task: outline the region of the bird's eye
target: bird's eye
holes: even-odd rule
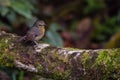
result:
[[[41,24],[37,24],[40,26],[41,26]]]
[[[36,38],[38,35],[35,35]]]

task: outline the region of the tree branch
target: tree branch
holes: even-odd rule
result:
[[[0,32],[0,64],[1,66],[14,67],[25,70],[31,72],[39,74],[39,75],[47,78],[51,78],[57,80],[83,80],[94,80],[113,79],[120,79],[120,49],[107,49],[89,50],[83,50],[71,48],[60,48],[54,47],[48,44],[44,43],[39,43],[39,45],[36,45],[34,46],[28,43],[23,43],[18,42],[19,36],[16,36],[18,35],[2,32]]]

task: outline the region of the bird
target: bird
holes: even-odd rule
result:
[[[45,34],[45,27],[46,25],[44,21],[42,20],[36,20],[32,27],[30,28],[24,36],[19,39],[19,42],[23,41],[27,41],[25,42],[30,41],[31,41],[35,43],[37,45],[39,40],[42,39]]]

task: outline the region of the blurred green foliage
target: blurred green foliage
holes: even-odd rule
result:
[[[47,32],[46,34],[47,36],[47,40],[45,37],[45,41],[51,44],[52,45],[56,46],[63,47],[63,42],[61,37],[60,34],[57,33],[57,31],[61,30],[61,26],[59,24],[55,23],[51,23],[50,28]]]
[[[25,0],[3,0],[2,3],[8,3],[6,4],[2,4],[1,11],[1,15],[3,16],[7,16],[10,12],[12,15],[13,16],[15,16],[15,13],[17,13],[27,18],[32,18],[32,14],[31,13],[32,11],[31,10],[33,9],[33,5],[29,2],[31,1]],[[14,17],[10,17],[12,18]],[[6,1],[8,2],[5,2]],[[12,12],[14,13],[11,13]],[[17,19],[17,16],[16,17]]]
[[[29,20],[33,18],[32,11],[33,13],[34,6],[32,5],[34,5],[31,0],[0,0],[0,28],[7,29],[7,31],[12,32],[14,32],[18,30],[16,29],[19,25],[20,27],[20,24],[24,24],[25,23]]]
[[[106,19],[104,23],[103,23],[97,22],[99,23],[96,22],[95,24],[96,28],[95,26],[95,32],[93,34],[92,39],[94,39],[94,41],[101,42],[105,42],[109,40],[113,34],[114,34],[119,31],[120,31],[120,27],[117,23],[116,25],[117,21],[117,17],[115,16],[116,17],[108,18],[107,21]]]
[[[106,8],[104,7],[106,6],[104,1],[106,0],[86,0],[87,5],[84,12],[87,14],[92,12],[99,11],[102,9]]]
[[[0,15],[5,18],[7,19],[12,23],[10,24],[14,24],[18,19],[18,17],[19,15],[29,19],[30,18],[32,18],[32,10],[34,9],[33,6],[33,5],[30,1],[26,0],[1,0],[0,7]]]

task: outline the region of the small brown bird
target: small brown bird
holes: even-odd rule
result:
[[[38,44],[37,41],[39,40],[44,36],[45,32],[45,25],[46,25],[44,21],[42,20],[35,20],[37,21],[33,24],[32,28],[29,29],[25,36],[21,37],[19,40],[20,42],[24,40],[27,41],[32,41],[37,45]]]

